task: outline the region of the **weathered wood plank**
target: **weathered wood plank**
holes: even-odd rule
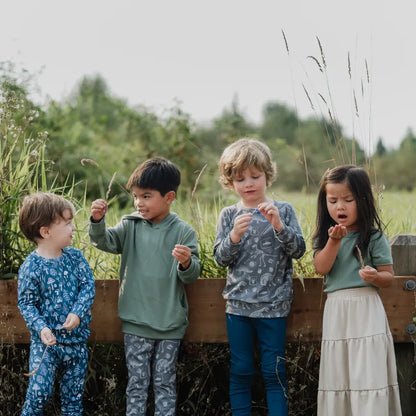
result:
[[[200,279],[187,286],[190,324],[184,339],[190,342],[227,342],[225,319],[225,303],[221,294],[225,283],[224,279]],[[306,278],[304,288],[298,279],[294,279],[294,299],[291,313],[288,318],[287,333],[287,340],[318,341],[321,337],[321,323],[325,296],[321,278]],[[93,319],[91,326],[92,332],[89,341],[100,343],[118,343],[123,342],[120,322],[117,316],[118,292],[118,280],[96,280],[96,298],[92,309]],[[404,290],[405,282],[410,279],[415,280],[414,276],[409,277],[396,277],[391,287],[379,290],[386,310],[395,342],[412,342],[406,331],[406,326],[412,322],[415,309],[415,292]],[[17,281],[0,281],[0,343],[29,343],[29,333],[17,307]]]
[[[186,286],[189,309],[189,325],[184,339],[190,342],[216,342],[220,343],[228,341],[226,329],[225,312],[225,302],[222,296],[222,291],[225,284],[225,279],[198,279],[198,280]]]
[[[416,234],[398,234],[391,239],[390,242],[394,264],[395,274],[405,276],[416,275]]]
[[[24,321],[17,307],[17,281],[13,280],[7,280],[3,281],[0,281],[0,342],[8,344],[15,343],[25,343],[29,342],[29,334]]]
[[[415,308],[416,292],[407,290],[405,288],[405,284],[407,280],[416,280],[415,276],[403,276],[394,278],[391,287],[380,290],[380,295],[388,317],[390,328],[394,338],[395,342],[404,342],[411,343],[413,342],[410,336],[406,331],[406,326],[412,323],[416,312]]]

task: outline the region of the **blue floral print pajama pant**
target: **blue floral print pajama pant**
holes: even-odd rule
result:
[[[174,416],[176,405],[176,366],[180,344],[180,340],[159,340],[143,338],[128,334],[124,334],[126,361],[128,372],[128,383],[126,392],[127,398],[127,407],[126,416],[145,416],[148,393],[148,389],[151,377],[151,370],[153,374],[153,388],[155,400],[155,416]]]
[[[41,342],[36,341],[32,341],[30,350],[29,369],[30,372],[39,367],[35,374],[31,375],[22,414],[22,416],[41,416],[52,394],[55,376],[57,376],[61,399],[61,410],[62,416],[80,416],[83,412],[83,402],[84,384],[88,361],[88,348],[86,343],[66,344],[57,344],[53,346],[49,346],[45,353],[46,345]]]

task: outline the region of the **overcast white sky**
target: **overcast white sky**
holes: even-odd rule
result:
[[[204,0],[71,0],[1,0],[0,61],[13,61],[35,73],[42,69],[37,81],[44,96],[59,100],[65,98],[83,76],[99,73],[105,78],[113,94],[127,100],[130,105],[143,104],[159,112],[178,101],[197,123],[219,116],[237,95],[241,109],[251,121],[260,122],[263,105],[268,101],[280,101],[297,110],[300,116],[327,114],[326,106],[320,96],[326,100],[347,134],[354,135],[367,150],[381,137],[388,148],[397,147],[409,127],[416,131],[416,65],[415,30],[416,3],[412,0],[351,0],[347,1],[327,0]],[[309,55],[321,59],[316,36],[321,40],[327,63],[327,73],[323,75]],[[311,108],[303,88],[303,84],[314,102],[315,113]],[[290,52],[286,51],[281,30],[286,34]],[[356,94],[358,109],[357,118],[352,92]],[[351,80],[348,74],[348,52],[351,60]],[[371,82],[367,81],[366,60]]]

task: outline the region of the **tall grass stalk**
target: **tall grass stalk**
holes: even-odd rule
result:
[[[20,91],[12,88],[6,84],[0,91],[0,218],[0,278],[9,278],[15,276],[20,265],[30,249],[30,245],[21,235],[18,228],[18,213],[21,200],[24,195],[37,188],[47,189],[44,156],[44,150],[46,135],[45,131],[35,133],[27,129],[35,115],[33,111],[28,114],[19,110],[26,104]]]
[[[358,152],[357,143],[359,142],[366,147],[364,155],[366,169],[370,170],[371,164],[370,152],[373,146],[371,123],[372,119],[372,94],[370,72],[368,61],[365,59],[357,64],[352,61],[350,52],[346,52],[345,67],[346,80],[350,86],[350,97],[341,97],[344,102],[350,102],[352,137],[351,142],[345,138],[338,117],[339,110],[336,102],[340,97],[335,97],[330,77],[331,66],[326,57],[325,49],[320,38],[316,35],[316,40],[318,48],[318,53],[307,56],[307,60],[313,64],[312,70],[303,68],[305,80],[293,80],[292,74],[292,88],[295,92],[295,84],[300,83],[308,103],[316,120],[321,122],[323,137],[326,147],[330,152],[332,159],[327,161],[332,166],[348,163],[361,164],[361,157]],[[286,34],[282,31],[285,48],[290,59],[292,54]],[[306,160],[304,156],[306,177],[308,177]],[[304,138],[300,137],[301,143]],[[295,108],[297,103],[295,98]]]
[[[48,191],[62,194],[73,201],[73,192],[77,184],[67,178],[61,185],[54,179],[48,179],[48,170],[53,170],[53,163],[45,159],[45,148],[47,144],[48,133],[36,127],[36,122],[40,112],[27,101],[25,92],[17,86],[4,81],[0,86],[0,278],[10,278],[16,276],[18,269],[25,258],[33,248],[33,245],[26,240],[19,231],[18,222],[18,214],[21,202],[24,196],[35,191]]]

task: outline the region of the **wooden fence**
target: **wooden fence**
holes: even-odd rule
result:
[[[225,279],[199,279],[191,284],[187,285],[187,291],[189,306],[189,326],[184,339],[191,342],[221,343],[227,341],[225,318],[225,305],[221,293],[225,283]],[[323,308],[325,297],[322,278],[305,278],[304,287],[299,279],[294,279],[294,299],[291,312],[288,318],[287,335],[288,340],[318,341],[321,337],[321,327]],[[119,343],[123,341],[120,322],[117,316],[118,292],[118,280],[96,280],[96,295],[92,311],[93,319],[91,325],[91,333],[90,342],[105,343]],[[414,276],[405,277],[401,276],[394,279],[392,287],[379,290],[387,313],[391,330],[396,343],[402,343],[411,342],[411,335],[405,330],[412,324],[415,308],[415,295],[414,291],[406,289],[406,285],[416,284]],[[0,343],[29,343],[29,334],[26,325],[17,308],[17,282],[13,280],[0,281]]]
[[[413,319],[415,312],[416,262],[416,235],[398,235],[391,241],[396,273],[406,273],[406,276],[396,276],[391,286],[380,290],[380,295],[387,313],[391,330],[396,343],[411,343],[416,329]],[[184,339],[191,342],[219,343],[227,342],[224,301],[221,293],[225,283],[225,279],[199,279],[186,287],[189,305],[189,326]],[[319,341],[321,337],[321,326],[324,301],[323,278],[305,278],[302,285],[301,279],[294,279],[294,298],[287,325],[287,340]],[[118,280],[96,280],[96,295],[92,311],[93,318],[91,326],[92,331],[89,341],[99,343],[119,343],[123,341],[120,322],[117,316],[118,292]],[[29,333],[17,307],[17,282],[13,280],[0,281],[0,343],[29,343]]]

